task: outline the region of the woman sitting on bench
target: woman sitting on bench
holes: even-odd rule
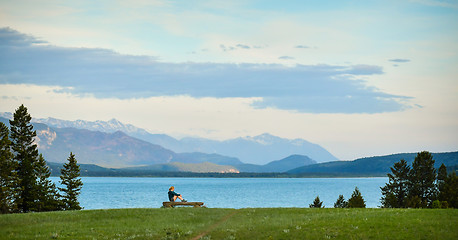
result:
[[[175,202],[177,198],[181,200],[183,202],[187,202],[186,200],[182,198],[181,194],[179,194],[175,192],[174,191],[174,186],[171,186],[169,189],[168,195],[170,202]]]

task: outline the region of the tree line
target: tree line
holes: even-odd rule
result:
[[[343,195],[340,195],[334,204],[334,208],[365,208],[366,206],[365,201],[361,193],[358,188],[359,187],[355,187],[355,189],[352,194],[350,198],[346,201]],[[323,202],[320,199],[318,195],[313,202],[313,203],[308,206],[311,208],[324,208]]]
[[[38,151],[37,145],[35,142],[36,133],[31,123],[32,118],[23,104],[15,112],[12,120],[9,121],[10,125],[10,130],[5,124],[0,122],[0,210],[2,214],[66,210],[80,210],[81,208],[78,199],[83,183],[79,177],[80,170],[74,155],[72,152],[61,170],[60,181],[62,187],[58,187],[49,179],[51,172],[43,156]]]
[[[382,194],[381,203],[383,208],[458,208],[458,178],[455,171],[448,173],[445,165],[443,164],[436,170],[434,166],[435,161],[431,153],[424,151],[418,153],[410,167],[404,159],[402,159],[391,167],[391,173],[387,174],[389,180],[384,187],[381,187]],[[351,197],[347,202],[341,194],[334,204],[334,208],[366,208],[365,202],[358,188],[356,187]],[[324,206],[318,195],[310,206],[310,208],[322,208]]]
[[[382,193],[381,204],[385,208],[458,208],[458,178],[455,171],[448,173],[445,165],[443,164],[436,170],[434,166],[435,161],[428,151],[419,152],[410,167],[404,159],[402,159],[391,167],[391,173],[387,174],[390,181],[382,188]]]

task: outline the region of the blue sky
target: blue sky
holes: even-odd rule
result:
[[[37,117],[54,117],[72,120],[107,120],[113,118],[156,132],[165,133],[178,137],[191,135],[219,139],[225,139],[268,132],[284,138],[301,138],[320,144],[341,159],[399,152],[457,150],[458,120],[458,86],[457,82],[458,48],[458,3],[454,1],[424,0],[386,1],[150,1],[143,0],[126,1],[0,1],[0,111],[11,111],[24,102]]]

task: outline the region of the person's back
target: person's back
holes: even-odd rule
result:
[[[177,192],[171,191],[169,189],[168,196],[168,197],[170,201],[175,201],[173,200],[174,196],[178,196],[180,194],[175,193]]]

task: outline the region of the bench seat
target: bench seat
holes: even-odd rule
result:
[[[197,207],[201,207],[205,204],[202,202],[163,202],[163,207],[167,207],[182,206],[190,206]]]

